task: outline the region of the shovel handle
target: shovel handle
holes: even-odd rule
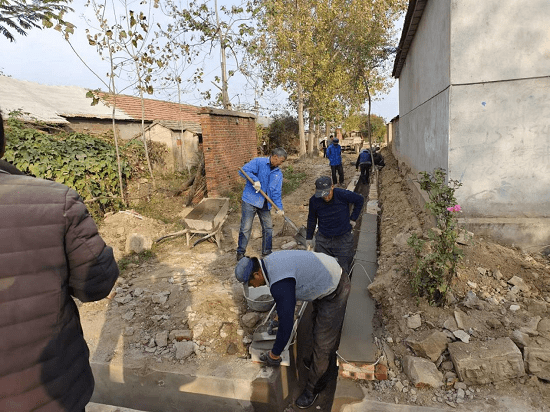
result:
[[[281,209],[269,198],[269,197],[264,191],[260,189],[259,191],[262,195],[276,210],[277,211]],[[237,169],[243,174],[252,185],[255,183],[242,168]]]

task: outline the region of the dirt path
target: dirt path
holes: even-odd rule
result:
[[[240,209],[238,205],[230,212],[223,229],[224,239],[220,250],[215,243],[203,242],[193,249],[186,245],[184,236],[164,241],[154,247],[153,257],[145,260],[139,257],[125,258],[125,266],[110,298],[94,303],[80,304],[81,317],[92,360],[117,363],[137,369],[161,368],[165,370],[197,370],[214,365],[221,359],[230,364],[233,374],[246,367],[247,348],[254,325],[263,314],[248,311],[240,285],[233,277],[237,239],[240,221]],[[472,340],[486,340],[510,335],[535,317],[538,309],[542,318],[550,317],[546,302],[550,301],[550,261],[542,255],[531,255],[476,237],[469,246],[464,246],[465,255],[452,286],[454,299],[444,308],[434,308],[412,296],[407,271],[413,257],[405,241],[411,233],[422,233],[429,227],[425,213],[409,201],[409,194],[394,159],[384,151],[387,165],[380,174],[380,249],[378,278],[386,286],[373,293],[378,302],[379,339],[385,341],[395,354],[397,366],[390,373],[390,381],[361,383],[368,397],[382,401],[432,406],[457,406],[457,391],[451,387],[434,390],[414,390],[400,368],[400,359],[412,352],[404,342],[407,337],[423,330],[441,327],[459,309],[468,317]],[[478,387],[469,387],[463,401],[464,409],[505,396],[527,399],[534,410],[544,410],[550,403],[547,383],[533,376],[526,376],[515,380]],[[283,165],[307,176],[302,185],[283,199],[285,214],[299,226],[306,224],[309,199],[314,191],[314,180],[322,174],[330,175],[327,158],[290,159]],[[100,230],[107,243],[117,247],[117,258],[122,258],[126,236],[133,232],[145,234],[154,239],[173,230],[172,226],[155,220],[118,213],[106,219]],[[247,253],[255,257],[260,253],[261,231],[256,218]],[[345,154],[344,158],[346,184],[355,173],[355,154]],[[481,299],[483,310],[463,306],[467,291],[473,291]],[[519,291],[506,282],[514,276],[522,277],[529,289]],[[292,233],[273,237],[274,250],[293,240]],[[420,314],[422,326],[415,331],[407,327],[407,318]],[[274,233],[278,234],[283,226],[283,218],[274,215]],[[449,368],[448,354],[444,354],[439,367]],[[511,304],[518,304],[522,310],[510,311]],[[183,216],[191,209],[181,211]]]

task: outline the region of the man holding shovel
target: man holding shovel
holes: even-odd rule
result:
[[[243,192],[242,199],[242,212],[237,251],[237,262],[244,256],[251,234],[253,221],[256,214],[258,215],[262,228],[262,256],[266,256],[270,254],[272,250],[272,236],[273,228],[270,210],[271,210],[271,205],[260,192],[261,189],[276,204],[279,209],[276,214],[284,215],[282,200],[282,188],[283,176],[279,166],[287,159],[287,152],[282,148],[277,148],[272,151],[270,158],[262,157],[255,158],[243,166],[242,170],[254,181],[254,185],[247,179]]]
[[[275,302],[279,319],[279,326],[275,342],[271,350],[261,355],[260,360],[271,366],[279,366],[281,362],[281,354],[292,335],[296,300],[312,302],[314,315],[312,321],[313,329],[312,340],[313,350],[306,387],[296,401],[298,408],[308,408],[314,403],[318,395],[327,385],[332,362],[335,366],[336,353],[339,344],[346,306],[350,290],[350,282],[348,276],[335,259],[325,254],[306,251],[293,250],[275,252],[263,259],[244,257],[236,264],[235,275],[239,281],[253,287],[268,285]]]
[[[353,238],[352,231],[362,209],[364,202],[363,196],[348,190],[335,188],[330,177],[322,176],[315,181],[316,193],[310,198],[306,237],[309,249],[313,244],[313,235],[318,224],[318,229],[315,239],[315,252],[325,253],[336,258],[341,266],[349,273],[353,255]],[[350,208],[353,204],[353,209],[350,216]]]

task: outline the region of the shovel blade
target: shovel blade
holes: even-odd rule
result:
[[[298,243],[304,246],[307,246],[306,238],[307,232],[306,228],[303,226],[298,229],[297,228],[297,232],[294,237],[294,238],[296,241]]]

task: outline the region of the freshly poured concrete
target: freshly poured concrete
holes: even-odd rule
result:
[[[348,300],[347,309],[342,332],[342,336],[338,353],[346,362],[373,363],[377,360],[376,355],[377,348],[374,342],[372,322],[375,310],[375,304],[367,288],[374,278],[377,270],[377,217],[376,208],[372,206],[377,200],[373,200],[364,206],[363,211],[352,272],[351,283],[351,291]],[[369,197],[377,198],[375,184],[371,184]],[[372,181],[376,180],[373,175]]]

